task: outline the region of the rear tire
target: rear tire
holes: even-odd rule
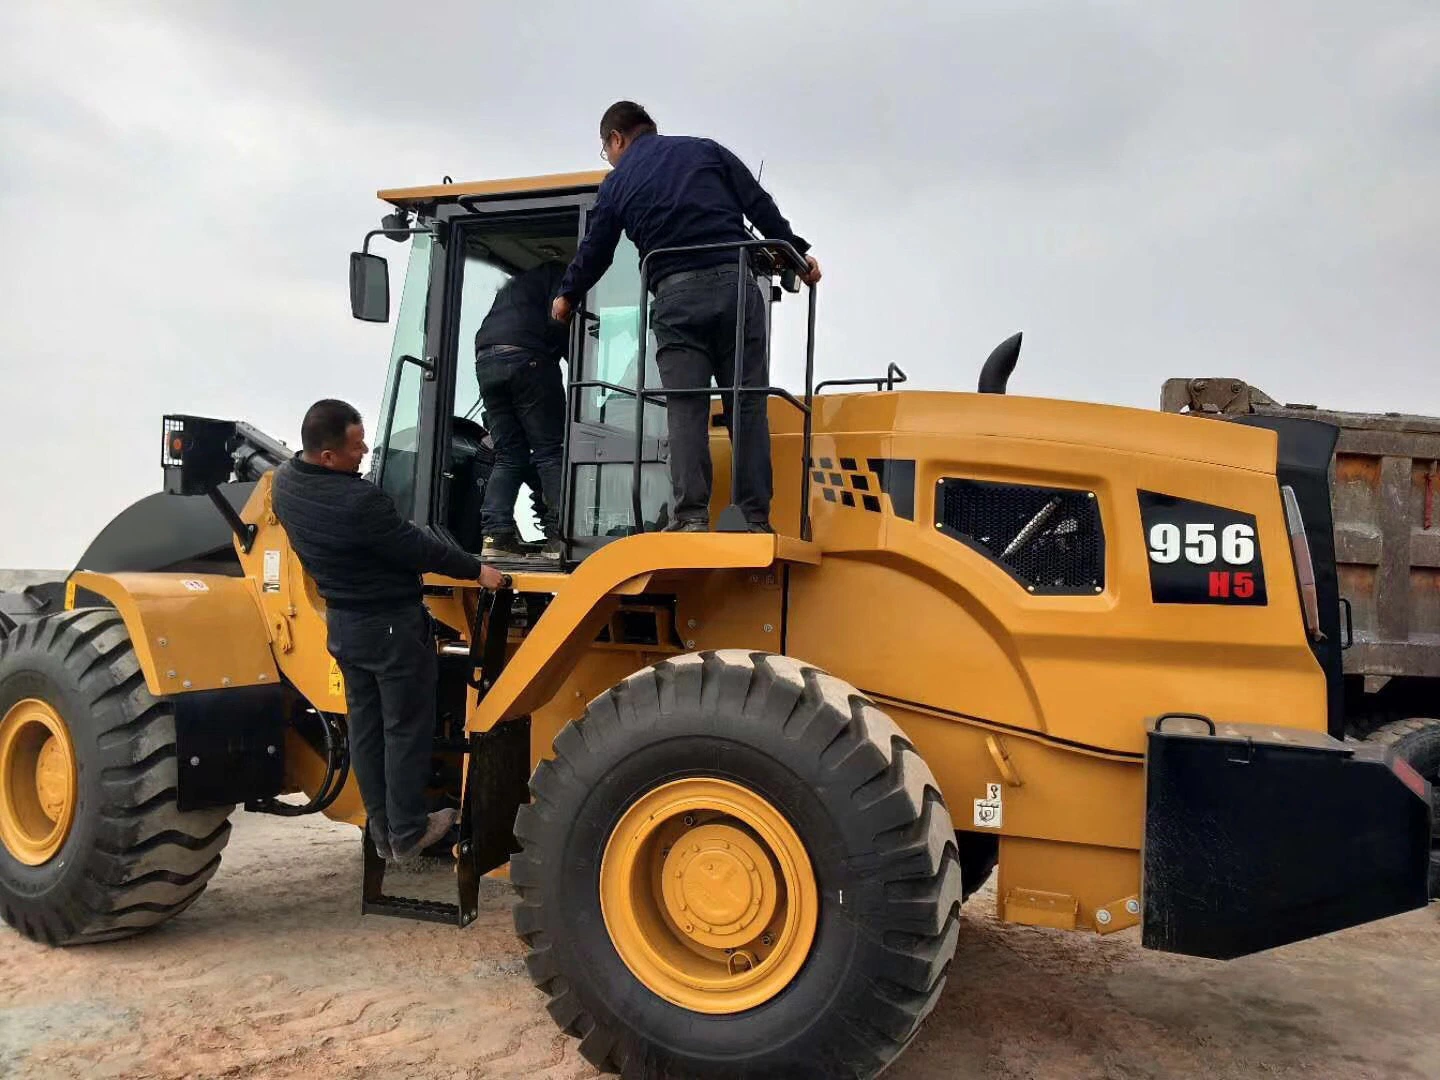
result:
[[[933,775],[893,722],[853,687],[788,657],[732,651],[682,656],[636,673],[594,701],[555,738],[555,759],[539,764],[531,781],[532,803],[519,809],[515,832],[523,847],[511,862],[511,879],[522,895],[514,914],[532,979],[549,997],[549,1013],[595,1066],[631,1077],[787,1076],[863,1077],[876,1075],[905,1047],[940,996],[957,943],[961,884],[953,826]],[[653,991],[620,956],[601,901],[602,866],[627,810],[659,790],[694,777],[742,787],[777,811],[802,842],[818,899],[814,936],[801,967],[766,1000],[735,1012],[684,1006]]]
[[[228,837],[230,807],[182,812],[176,807],[177,769],[174,718],[169,703],[150,694],[122,618],[111,609],[87,609],[54,615],[23,625],[0,645],[0,719],[25,700],[41,702],[63,722],[74,758],[73,795],[68,834],[57,851],[40,864],[22,860],[0,839],[0,917],[28,938],[56,946],[126,937],[172,918],[196,900],[217,868]]]
[[[1410,765],[1432,785],[1432,840],[1429,881],[1429,893],[1432,898],[1440,898],[1440,719],[1416,717],[1390,722],[1379,727],[1367,737],[1367,741],[1387,746]]]

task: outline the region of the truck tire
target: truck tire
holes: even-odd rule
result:
[[[56,946],[126,937],[172,918],[197,899],[217,868],[230,831],[230,807],[182,812],[176,806],[177,765],[174,719],[169,703],[150,694],[122,618],[111,609],[88,609],[56,614],[21,626],[0,645],[0,917],[26,937]]]
[[[1432,843],[1430,864],[1429,889],[1431,898],[1440,898],[1440,719],[1416,717],[1390,722],[1379,727],[1368,736],[1366,740],[1387,746],[1410,765],[1432,785]]]
[[[931,772],[892,721],[853,687],[785,656],[728,651],[681,656],[638,672],[599,697],[556,737],[554,759],[540,763],[531,780],[532,801],[517,814],[511,879],[522,895],[514,915],[532,979],[548,996],[550,1014],[592,1064],[625,1077],[872,1077],[900,1053],[938,1000],[957,944],[961,883],[952,822]]]

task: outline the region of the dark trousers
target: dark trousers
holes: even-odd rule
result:
[[[532,470],[537,475],[547,510],[541,523],[547,537],[559,536],[565,414],[565,393],[558,360],[517,347],[495,346],[482,349],[477,353],[477,380],[484,403],[486,423],[495,445],[496,455],[482,510],[482,527],[487,535],[515,530],[513,507],[521,485]]]
[[[344,680],[351,762],[369,819],[386,823],[393,848],[406,850],[421,839],[428,824],[425,791],[430,773],[436,716],[437,659],[431,618],[423,603],[389,612],[363,612],[332,608],[327,611],[328,649],[339,665]]]
[[[733,386],[735,367],[738,268],[723,267],[659,281],[652,306],[651,324],[655,335],[657,364],[664,389],[708,387],[713,379],[722,391]],[[710,399],[702,394],[667,398],[671,477],[673,490],[672,518],[683,521],[708,520],[713,468],[709,450]],[[724,417],[741,462],[737,473],[736,502],[750,523],[768,523],[772,489],[767,400],[764,394],[741,395],[738,417],[731,417],[730,397],[722,396]],[[741,376],[742,386],[768,386],[765,299],[759,287],[750,280],[747,294]]]

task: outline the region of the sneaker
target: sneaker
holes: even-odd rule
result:
[[[530,553],[520,539],[517,532],[497,532],[484,537],[482,546],[481,557],[491,559],[520,559],[528,557]]]
[[[427,827],[423,836],[413,847],[401,850],[392,846],[394,861],[412,863],[417,860],[424,851],[444,838],[454,825],[458,817],[457,811],[452,808],[446,808],[429,814]]]
[[[565,558],[567,544],[559,537],[546,539],[539,547],[536,553],[542,558],[550,561],[559,562]]]
[[[664,532],[693,533],[709,531],[709,524],[707,520],[701,519],[678,519],[665,527]]]
[[[367,822],[367,829],[374,847],[379,857],[384,861],[389,862],[394,857],[389,843],[388,827],[383,819],[377,818],[370,818]]]

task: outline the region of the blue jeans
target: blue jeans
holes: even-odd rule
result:
[[[558,360],[517,347],[497,346],[481,349],[477,354],[477,380],[484,404],[485,421],[495,445],[495,460],[482,508],[482,526],[486,536],[514,529],[513,507],[521,486],[532,466],[539,479],[547,511],[541,523],[547,538],[559,536],[566,398]]]

